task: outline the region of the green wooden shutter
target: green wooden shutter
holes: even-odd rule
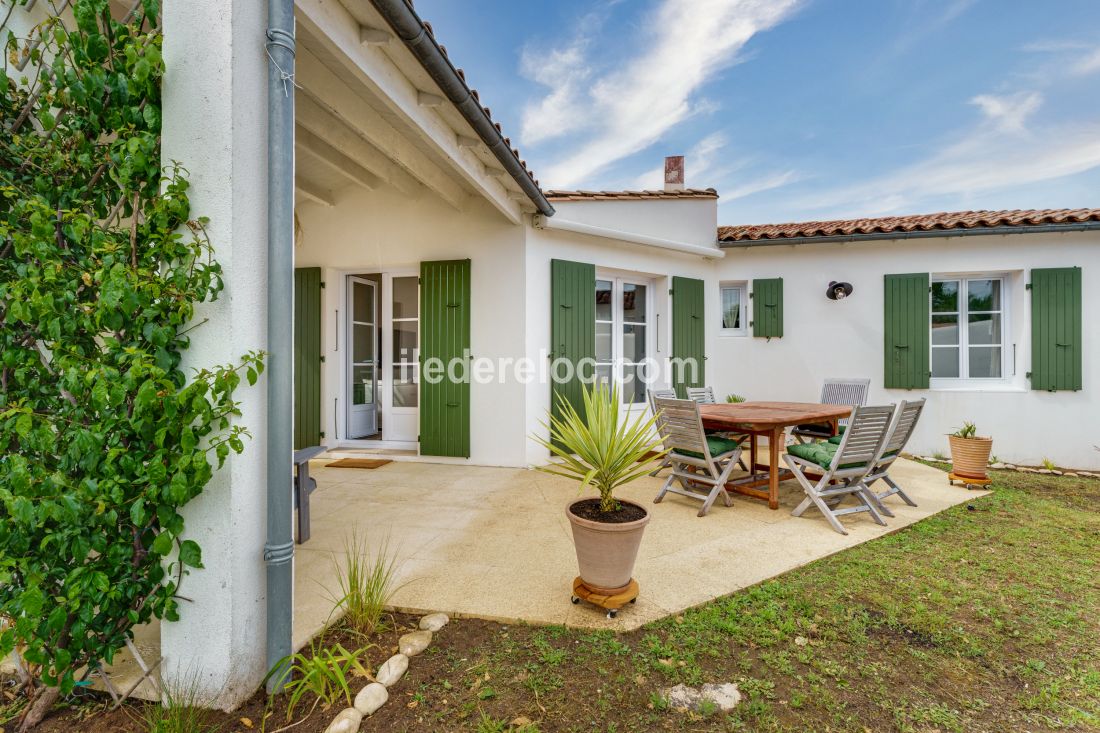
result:
[[[678,277],[672,277],[672,355],[674,362],[672,381],[679,398],[686,398],[686,387],[700,387],[705,385],[705,286],[702,280]],[[693,379],[689,359],[697,365]],[[680,370],[675,367],[677,363],[684,365]]]
[[[470,457],[470,388],[468,352],[470,347],[471,321],[471,261],[467,260],[422,262],[420,278],[420,356],[422,371],[420,383],[420,452],[425,455]],[[424,364],[433,359],[442,360],[443,373],[432,385],[424,374]],[[454,359],[466,359],[465,366],[461,370],[449,368]]]
[[[294,449],[319,445],[322,437],[321,424],[321,268],[296,268],[295,272],[294,309]]]
[[[559,260],[551,260],[551,330],[550,359],[563,358],[572,362],[574,375],[570,381],[559,383],[551,378],[551,416],[560,419],[559,396],[563,398],[583,416],[582,381],[576,365],[583,359],[595,360],[595,266],[591,264]]]
[[[925,389],[929,388],[930,368],[930,279],[927,273],[885,275],[884,320],[884,384],[885,388]]]
[[[754,337],[770,338],[783,336],[783,278],[771,278],[769,279],[753,279],[752,284],[753,317],[752,324]]]
[[[1031,387],[1035,390],[1082,390],[1082,270],[1078,267],[1067,268],[1041,268],[1031,270],[1031,308],[1032,330]]]

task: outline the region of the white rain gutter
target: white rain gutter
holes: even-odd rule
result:
[[[558,216],[550,217],[537,213],[533,218],[533,224],[536,229],[566,231],[614,240],[624,241],[713,259],[725,258],[726,252],[716,247],[666,239],[628,232],[562,219]]]

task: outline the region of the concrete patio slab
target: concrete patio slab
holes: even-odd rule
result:
[[[581,495],[575,483],[532,470],[448,465],[399,460],[377,469],[326,468],[324,458],[310,466],[319,486],[312,498],[312,539],[297,547],[294,642],[300,647],[331,621],[338,586],[334,561],[341,561],[346,538],[353,530],[373,548],[387,541],[398,562],[400,587],[393,597],[394,609],[414,613],[436,612],[508,622],[628,630],[734,592],[826,556],[904,527],[982,493],[949,486],[945,473],[908,460],[898,460],[892,474],[920,505],[910,508],[894,496],[887,503],[897,516],[882,528],[865,514],[843,517],[848,536],[835,533],[816,509],[797,519],[789,513],[804,496],[795,481],[782,482],[780,509],[772,512],[763,501],[735,494],[732,508],[717,502],[707,517],[697,518],[698,504],[671,494],[660,505],[651,504],[663,479],[645,478],[634,483],[621,494],[648,507],[652,513],[634,574],[642,589],[638,602],[610,621],[597,607],[570,604],[571,584],[576,574],[576,562],[564,506]]]

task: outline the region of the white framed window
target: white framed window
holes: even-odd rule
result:
[[[747,282],[724,282],[720,283],[721,317],[720,334],[726,336],[743,336],[747,334],[747,324],[748,320],[747,307],[748,301]]]
[[[930,319],[931,371],[933,386],[957,384],[962,380],[986,382],[1004,381],[1008,376],[1008,358],[1011,351],[1009,340],[1008,278],[1002,274],[995,275],[934,276],[931,283],[931,314]]]
[[[651,325],[653,321],[653,298],[655,291],[651,280],[597,275],[595,294],[596,380],[618,384],[621,401],[625,404],[644,404],[646,400],[645,362],[653,354]]]

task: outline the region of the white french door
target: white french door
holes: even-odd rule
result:
[[[654,355],[653,341],[654,285],[652,280],[627,277],[619,277],[598,273],[596,283],[596,373],[598,379],[618,385],[621,402],[628,406],[644,406],[646,402],[645,362]]]

